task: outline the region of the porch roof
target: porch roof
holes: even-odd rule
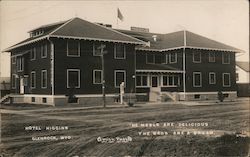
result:
[[[136,72],[147,72],[145,73],[152,72],[168,73],[180,73],[184,72],[180,69],[173,67],[169,65],[163,64],[137,64],[136,67]]]

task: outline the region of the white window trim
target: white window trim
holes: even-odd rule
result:
[[[19,64],[17,64],[17,72],[23,72],[24,69],[24,57],[21,57],[20,60]],[[19,69],[19,66],[20,66],[21,69]],[[21,65],[18,65],[21,64]]]
[[[222,73],[223,77],[222,79],[223,83],[223,87],[231,87],[231,77],[230,73]],[[230,76],[229,77],[229,85],[225,85],[225,80],[224,82],[225,76],[226,75]]]
[[[177,53],[175,52],[173,53],[170,53],[169,56],[169,63],[173,64],[172,63],[177,63]],[[173,54],[175,55],[175,60],[172,62],[171,59]]]
[[[102,56],[102,54],[95,54],[96,48],[95,50],[96,44],[97,43],[93,43],[93,56]],[[99,44],[98,43],[98,45],[99,45]],[[101,44],[100,43],[100,45],[101,45]]]
[[[40,47],[43,47],[41,50],[43,49],[43,50],[45,53],[44,57],[42,51],[41,52],[41,58],[47,58],[47,52],[48,54],[47,50],[48,52],[48,47],[47,46],[49,45],[45,44]],[[46,51],[45,52],[45,50],[46,50]]]
[[[120,88],[120,86],[116,86],[116,73],[119,72],[123,72],[124,74],[124,87],[126,87],[126,71],[124,70],[115,70],[114,73],[114,84],[115,88]]]
[[[193,87],[202,87],[202,73],[200,72],[193,72]],[[200,85],[195,85],[195,74],[199,74],[200,76]]]
[[[12,80],[11,85],[12,89],[16,89],[16,82],[17,84],[16,74],[12,74],[11,82]],[[13,84],[13,76],[14,78],[14,87]]]
[[[216,73],[214,72],[209,72],[209,84],[216,84]],[[214,76],[214,82],[212,82],[211,77],[212,73]]]
[[[41,87],[42,89],[46,89],[47,87],[47,70],[41,70]],[[46,76],[45,78],[46,82],[45,80],[45,86],[43,86],[43,73],[44,71]]]
[[[215,52],[209,52],[209,62],[215,62]],[[210,55],[213,54],[213,56]]]
[[[103,76],[102,71],[102,70],[94,69],[93,72],[93,84],[102,84],[103,77],[102,79]],[[101,82],[99,83],[96,82],[95,73],[96,72],[101,72]]]
[[[224,57],[225,53],[226,53],[228,52],[224,52],[223,54],[222,52],[222,64],[230,64],[230,59],[231,61],[230,54],[229,52],[228,56],[228,62],[225,62]]]
[[[29,60],[33,61],[36,60],[36,47],[33,47],[31,50],[31,56],[32,56],[34,57]],[[33,56],[32,54],[33,52]]]
[[[153,55],[153,63],[149,63],[148,60],[148,53],[146,53],[146,64],[155,64],[155,54],[151,54]]]
[[[201,52],[194,52],[192,53],[193,57],[193,63],[201,63]],[[195,53],[199,53],[199,61],[195,61],[195,56],[194,58],[195,54],[194,56]]]
[[[162,75],[162,77],[161,81],[162,87],[178,87],[178,86],[180,83],[180,77],[176,75],[166,75]],[[169,85],[169,76],[173,76],[173,79],[174,79],[174,76],[177,76],[178,77],[177,84],[178,85]],[[163,77],[167,76],[165,77],[167,77],[167,85],[164,85],[163,81]],[[173,81],[174,81],[174,80],[173,80]]]
[[[80,84],[81,81],[80,80],[81,76],[80,69],[67,69],[67,88],[71,88],[69,86],[69,72],[72,71],[77,71],[79,75],[78,76],[78,86],[74,87],[76,88],[80,88],[81,85]]]
[[[34,71],[31,72],[30,83],[30,87],[31,89],[35,89],[36,87],[36,72]],[[34,74],[34,81],[33,79],[34,82],[34,86],[32,88],[32,74]]]
[[[11,58],[12,59],[12,64],[16,64],[16,56],[13,56]],[[13,61],[13,60],[15,60]],[[15,61],[15,62],[14,62]]]
[[[80,41],[76,41],[78,45],[78,54],[77,55],[73,55],[69,54],[69,47],[68,46],[69,40],[67,40],[67,57],[80,57],[81,48],[80,47]]]
[[[140,86],[137,85],[137,79],[136,82],[136,87],[140,88],[147,87],[149,87],[148,80],[149,80],[148,75],[144,74],[140,74],[136,75],[136,80],[138,75],[139,76],[141,77],[141,82],[142,80],[142,76],[146,76],[147,78],[147,85],[145,86],[144,85]]]
[[[114,59],[126,59],[126,46],[122,44],[120,45],[123,47],[124,57],[117,57],[116,53],[117,55],[116,51],[117,53],[116,49],[117,45],[114,45]]]

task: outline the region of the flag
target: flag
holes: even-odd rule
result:
[[[123,21],[123,17],[124,18],[119,8],[117,10],[117,17],[122,21]]]

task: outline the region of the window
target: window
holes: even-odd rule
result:
[[[93,73],[93,84],[102,84],[102,70],[94,70]]]
[[[16,74],[12,74],[11,82],[12,86],[12,89],[15,89],[16,87]]]
[[[155,55],[151,53],[147,53],[146,56],[146,63],[149,64],[154,64],[155,62]]]
[[[139,87],[144,87],[148,86],[147,80],[148,82],[147,77],[147,75],[137,75],[136,78],[136,86]]]
[[[215,62],[215,52],[209,52],[209,62]]]
[[[202,79],[201,72],[193,72],[193,87],[201,87],[202,85]]]
[[[177,61],[177,53],[170,53],[169,56],[170,61],[168,62],[172,63],[176,63]]]
[[[35,60],[36,58],[36,47],[34,47],[31,51],[31,55],[30,56],[31,60]]]
[[[200,99],[200,95],[199,94],[195,94],[194,97],[194,99]]]
[[[121,44],[116,44],[114,48],[115,57],[113,58],[118,59],[125,59],[126,57],[126,49],[125,45]]]
[[[222,63],[225,64],[229,64],[230,62],[230,53],[223,53],[222,58]]]
[[[126,74],[125,70],[115,70],[115,87],[119,88],[121,83],[124,82],[125,87],[126,85]]]
[[[47,70],[42,70],[41,73],[41,88],[47,88]]]
[[[179,76],[175,75],[164,75],[162,80],[163,82],[163,86],[174,86],[175,87],[180,85],[180,80]]]
[[[22,57],[17,57],[17,62],[16,60],[17,64],[17,71],[19,72],[23,71],[24,65],[24,58]]]
[[[16,56],[13,56],[12,59],[12,64],[16,64]]]
[[[196,63],[200,63],[201,61],[201,53],[199,52],[193,52],[193,62]]]
[[[230,77],[230,73],[223,73],[223,87],[230,87],[231,86]]]
[[[101,48],[100,50],[101,43],[93,43],[93,56],[101,56]]]
[[[236,73],[236,81],[239,81],[239,73]]]
[[[41,58],[46,58],[47,56],[47,44],[45,44],[41,46]]]
[[[80,88],[80,69],[67,69],[67,88]]]
[[[47,103],[47,98],[42,98],[42,103]]]
[[[163,57],[163,63],[167,64],[168,62],[168,54],[164,54]]]
[[[31,82],[31,88],[36,88],[36,72],[34,71],[31,72],[31,78],[30,76]]]
[[[35,102],[35,97],[31,97],[31,102]]]
[[[213,72],[209,72],[209,84],[216,84],[216,74]]]
[[[72,40],[68,40],[67,43],[67,56],[72,57],[79,57],[80,55],[80,42],[78,41]]]

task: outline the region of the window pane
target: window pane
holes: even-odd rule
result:
[[[174,81],[173,83],[174,79],[173,76],[169,76],[169,83],[170,87],[172,85],[174,85]]]
[[[36,48],[34,47],[31,51],[30,57],[32,61],[33,60],[36,58]]]
[[[68,55],[80,56],[79,55],[79,47],[78,46],[79,42],[75,41],[73,41],[69,40],[68,43]]]
[[[47,55],[47,45],[45,44],[41,46],[41,55],[42,57],[46,57]]]
[[[229,53],[223,53],[223,63],[229,63],[230,61],[230,57]]]
[[[215,62],[215,52],[209,52],[209,62]]]
[[[96,56],[100,56],[101,54],[101,49],[99,47],[102,45],[99,43],[94,43],[93,46],[93,55]]]
[[[178,76],[174,76],[174,85],[178,86],[179,85],[178,82]]]
[[[141,86],[142,82],[141,81],[141,76],[136,76],[136,86]]]
[[[147,86],[147,76],[142,76],[142,86]]]
[[[201,84],[201,75],[196,73],[195,75],[194,73],[194,86],[200,86]]]
[[[211,73],[209,74],[210,78],[210,84],[215,84],[215,74],[213,73]]]
[[[193,52],[193,61],[198,62],[202,61],[201,60],[201,53],[199,52]]]
[[[95,79],[94,77],[95,81],[94,79],[95,82],[93,83],[101,83],[102,81],[101,77],[102,79],[102,72],[100,71],[95,71],[94,75]]]
[[[47,87],[47,72],[46,71],[42,71],[42,87]]]
[[[230,75],[228,74],[224,74],[224,85],[229,86],[230,84]]]
[[[148,53],[147,56],[147,63],[154,63],[154,54]]]
[[[16,79],[15,75],[12,75],[12,81],[11,79],[12,87],[12,88],[16,88]]]
[[[35,86],[35,73],[33,71],[31,74],[31,87],[34,88]]]
[[[68,82],[69,88],[75,87],[79,87],[79,71],[68,71]]]
[[[115,51],[116,49],[116,54],[115,52],[116,56],[114,57],[119,58],[125,58],[125,46],[121,44],[117,44],[116,47]]]
[[[116,86],[120,86],[120,85],[123,81],[125,84],[124,76],[125,78],[125,76],[124,72],[116,72]]]
[[[176,53],[170,53],[170,62],[174,63],[175,61],[176,63]]]
[[[168,81],[167,76],[163,76],[163,85],[166,86],[168,85],[167,81],[167,79]]]

